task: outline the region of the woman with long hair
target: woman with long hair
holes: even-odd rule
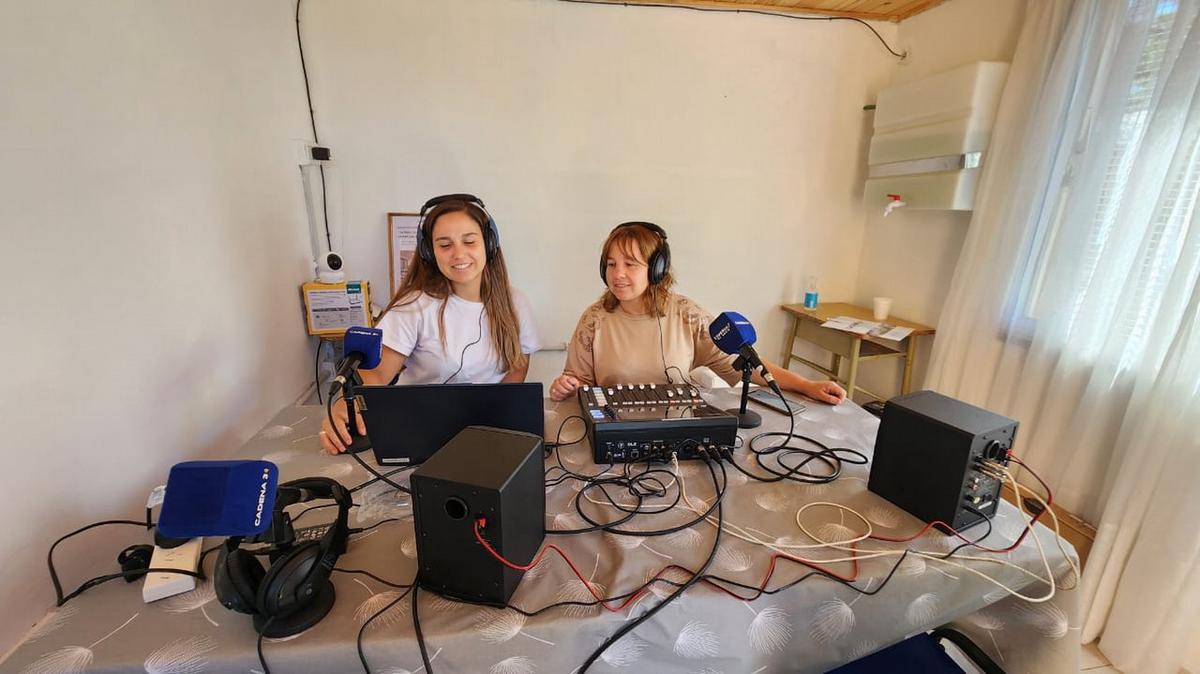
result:
[[[540,347],[531,306],[525,295],[510,284],[494,221],[480,200],[471,195],[457,194],[433,198],[424,205],[418,233],[417,251],[399,289],[391,299],[377,324],[383,333],[382,359],[375,369],[358,371],[365,385],[386,385],[398,377],[399,384],[522,382],[528,371],[529,355]],[[345,404],[339,400],[333,407],[333,424],[326,418],[319,438],[328,453],[342,452],[350,441]],[[360,432],[367,432],[361,416],[356,419]]]
[[[670,250],[664,229],[650,222],[628,222],[614,227],[601,248],[600,275],[607,288],[600,299],[584,311],[570,343],[564,372],[551,383],[550,398],[562,401],[581,386],[662,383],[682,383],[689,380],[687,373],[698,366],[706,366],[731,385],[739,384],[741,375],[732,365],[734,357],[719,350],[707,331],[713,316],[690,299],[671,290],[676,282],[670,268]],[[812,381],[777,365],[763,362],[781,388],[798,392],[818,401],[836,405],[844,399],[845,391],[833,381]],[[757,372],[754,381],[764,384]]]

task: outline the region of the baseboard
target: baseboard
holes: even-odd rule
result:
[[[293,404],[298,405],[302,405],[314,397],[316,393],[316,388],[315,384],[310,384],[301,395],[296,398]]]
[[[1094,527],[1074,514],[1061,508],[1057,503],[1050,506],[1059,520],[1061,535],[1074,546],[1079,555],[1081,568],[1085,565],[1091,547],[1095,540],[1096,532]],[[1001,496],[1007,501],[1016,505],[1015,493],[1010,484],[1004,483]],[[1052,526],[1048,517],[1039,520],[1047,526]],[[1023,494],[1026,489],[1026,485],[1022,484]]]

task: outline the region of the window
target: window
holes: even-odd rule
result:
[[[1200,158],[1195,137],[1172,143],[1156,143],[1155,125],[1172,122],[1161,118],[1186,113],[1191,101],[1177,106],[1166,86],[1183,44],[1190,21],[1178,15],[1178,1],[1129,2],[1123,33],[1117,37],[1116,50],[1092,49],[1113,52],[1097,55],[1099,72],[1076,142],[1062,145],[1070,154],[1056,184],[1050,186],[1046,208],[1028,236],[1023,254],[1012,275],[1006,312],[1010,336],[1027,340],[1051,323],[1050,337],[1069,340],[1077,357],[1094,358],[1116,333],[1122,343],[1121,364],[1131,367],[1143,354],[1152,322],[1181,254],[1195,213],[1200,177]],[[1135,169],[1141,179],[1159,170],[1169,184],[1146,195],[1134,185]]]

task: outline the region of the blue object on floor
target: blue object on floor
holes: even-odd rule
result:
[[[830,671],[828,674],[894,674],[902,672],[919,672],[923,674],[962,674],[962,670],[946,653],[931,635],[922,633],[892,646]]]
[[[940,641],[945,639],[955,644],[966,657],[988,674],[1004,674],[1002,669],[964,635],[952,629],[943,627],[928,633],[922,633],[890,647],[830,671],[826,674],[893,674],[910,672],[924,674],[963,674],[961,667],[947,654]]]

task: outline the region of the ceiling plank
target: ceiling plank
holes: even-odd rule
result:
[[[911,17],[919,13],[926,11],[944,3],[947,0],[926,0],[919,2],[913,2],[908,4],[907,10],[901,13],[898,20],[903,20]]]
[[[785,14],[825,16],[896,22],[943,2],[944,0],[851,0],[832,1],[810,0],[785,4],[777,4],[761,0],[592,0],[598,3],[620,5],[666,5],[707,9],[721,9],[729,11],[748,10]],[[859,7],[869,7],[875,11],[864,11]]]

